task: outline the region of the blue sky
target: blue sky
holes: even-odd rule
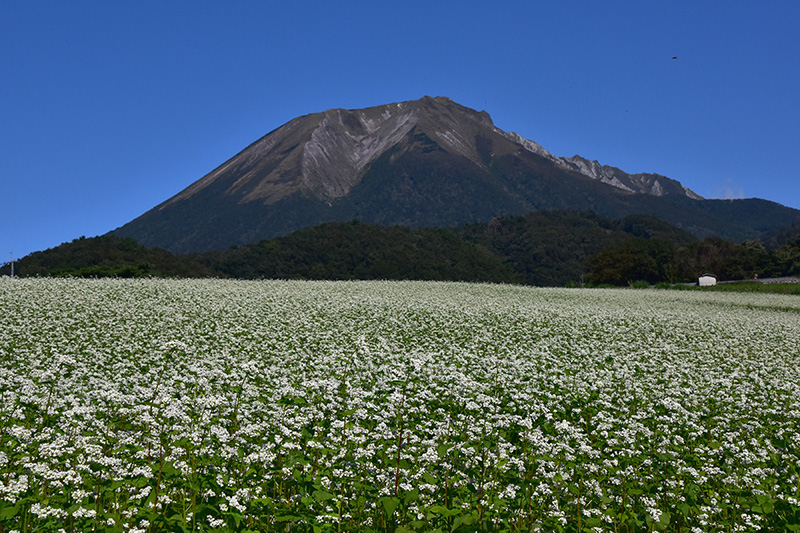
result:
[[[557,156],[579,155],[632,172],[654,172],[672,177],[705,197],[760,197],[800,209],[800,173],[796,162],[800,140],[800,1],[704,2],[457,1],[351,2],[161,2],[67,1],[0,2],[0,263],[80,237],[103,234],[127,222],[188,186],[256,139],[297,116],[332,108],[358,108],[430,96],[447,96],[464,105],[489,112],[497,126],[536,141]]]

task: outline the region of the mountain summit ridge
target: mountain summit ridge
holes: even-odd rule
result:
[[[425,97],[419,100],[396,103],[361,109],[332,109],[295,118],[264,136],[197,182],[166,202],[163,207],[192,195],[234,167],[246,171],[242,177],[232,184],[232,191],[245,187],[258,174],[261,181],[244,196],[244,201],[264,199],[270,204],[304,187],[326,201],[345,196],[362,176],[365,168],[418,124],[420,120],[420,107],[443,98]],[[282,179],[290,169],[300,170],[301,180],[290,187]],[[440,140],[463,152],[466,144],[460,139],[443,135]],[[485,113],[480,116],[491,125],[491,119]]]
[[[452,226],[545,209],[590,210],[611,218],[636,213],[652,214],[701,236],[720,234],[728,222],[717,208],[711,218],[700,209],[701,197],[677,181],[657,174],[632,174],[579,157],[556,157],[536,142],[496,127],[488,113],[468,108],[448,98],[426,96],[420,99],[358,109],[333,109],[297,117],[263,136],[202,178],[139,217],[112,232],[118,237],[132,237],[144,245],[161,247],[174,252],[202,252],[269,239],[325,222],[359,219],[369,223],[418,227]],[[734,224],[731,235],[752,236],[760,230]]]
[[[326,202],[347,195],[362,177],[369,165],[388,149],[397,143],[414,128],[419,128],[447,150],[465,157],[479,166],[485,165],[474,144],[475,129],[485,127],[534,154],[551,160],[560,166],[627,191],[662,196],[665,190],[659,181],[669,179],[655,174],[628,174],[618,169],[576,156],[569,158],[555,156],[538,144],[513,132],[506,132],[495,126],[488,112],[472,110],[445,97],[426,96],[420,99],[359,109],[337,108],[298,117],[267,134],[200,180],[165,203],[162,207],[188,197],[219,177],[234,166],[246,172],[231,185],[230,191],[247,190],[243,202],[259,200],[274,203],[292,192],[305,188]],[[303,179],[289,186],[283,178],[290,170],[299,171]],[[701,199],[699,195],[683,187],[689,197]],[[257,184],[251,185],[254,179],[260,180]]]

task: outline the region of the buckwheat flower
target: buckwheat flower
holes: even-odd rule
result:
[[[230,506],[236,508],[239,512],[244,513],[246,510],[246,506],[240,502],[236,496],[230,496],[228,499],[228,504],[229,502]]]
[[[175,349],[185,351],[187,350],[187,346],[184,342],[176,340],[170,340],[163,345],[162,349],[165,350]]]
[[[88,509],[83,507],[79,507],[71,514],[78,518],[94,518],[96,515],[96,509]]]

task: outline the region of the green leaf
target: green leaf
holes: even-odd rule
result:
[[[602,526],[603,523],[601,519],[596,517],[589,517],[585,519],[585,527],[590,528],[592,528]]]
[[[329,492],[322,490],[314,490],[313,494],[314,499],[318,502],[322,502],[332,499],[336,496]]]
[[[655,524],[658,529],[665,529],[669,524],[671,519],[671,515],[668,511],[664,511],[660,516],[658,522]]]
[[[179,514],[176,513],[167,518],[167,522],[169,523],[180,524],[181,522],[185,522],[185,521],[184,517]]]
[[[278,522],[295,522],[301,519],[301,517],[295,515],[288,514],[284,515],[276,516],[275,521]]]
[[[404,493],[403,498],[403,499],[407,504],[419,498],[419,492],[417,489],[413,489]]]
[[[178,471],[174,466],[173,463],[172,463],[168,461],[164,463],[162,471],[164,476],[174,476],[180,473]]]
[[[4,501],[0,500],[0,504],[4,504],[0,512],[0,520],[6,520],[13,517],[17,514],[18,510],[18,506],[15,505],[11,505]]]
[[[756,497],[759,504],[752,507],[752,511],[763,514],[770,514],[774,512],[774,500],[767,496],[763,495],[759,495]]]
[[[469,526],[473,524],[475,517],[473,514],[466,514],[468,515],[463,515],[456,518],[451,529],[451,533],[463,525]]]
[[[397,498],[393,497],[383,497],[382,502],[383,506],[388,516],[392,516],[392,515],[401,501]]]
[[[148,508],[152,508],[152,506],[155,500],[157,491],[155,490],[151,490],[143,505],[141,506]]]

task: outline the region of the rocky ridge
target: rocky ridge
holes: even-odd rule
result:
[[[375,160],[416,128],[421,129],[445,150],[462,156],[479,166],[485,166],[484,158],[476,149],[474,137],[486,128],[527,151],[550,160],[564,168],[629,192],[661,196],[667,193],[661,182],[678,183],[658,174],[628,174],[621,170],[576,156],[569,158],[555,156],[540,145],[513,132],[506,132],[496,127],[488,113],[476,111],[460,105],[445,97],[425,97],[419,100],[403,102],[355,110],[333,109],[296,118],[266,135],[161,206],[163,208],[193,195],[225,174],[235,171],[241,175],[229,186],[230,193],[246,191],[241,202],[261,200],[271,204],[298,190],[311,191],[322,200],[329,203],[348,194]],[[686,196],[696,199],[702,198],[687,188],[680,186]],[[301,179],[293,180],[298,173]]]
[[[380,225],[418,227],[450,227],[543,210],[592,211],[603,216],[618,218],[633,214],[650,214],[702,238],[717,235],[736,240],[756,237],[766,231],[798,220],[795,210],[757,199],[726,204],[704,199],[677,181],[657,174],[633,174],[577,156],[556,157],[538,143],[496,127],[488,113],[468,108],[444,97],[426,98],[360,109],[334,109],[298,117],[260,138],[198,181],[111,233],[119,237],[130,237],[147,246],[158,246],[177,253],[217,250],[273,238],[326,222],[355,220]]]

